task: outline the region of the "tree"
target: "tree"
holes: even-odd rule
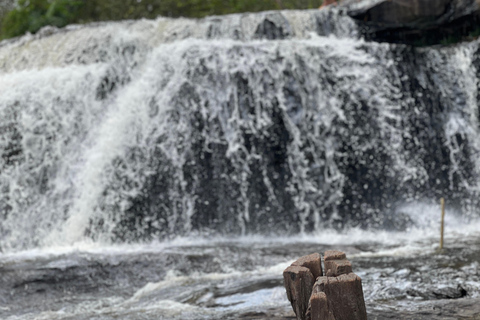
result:
[[[75,21],[77,14],[79,8],[83,5],[83,1],[67,0],[53,0],[49,1],[43,0],[18,0],[18,6],[8,13],[2,21],[2,31],[1,38],[8,38],[22,35],[28,32],[34,33],[44,26],[49,25],[59,27],[63,27]]]
[[[256,12],[264,10],[297,9],[318,8],[323,0],[189,0],[64,0],[19,0],[17,7],[7,13],[1,22],[0,33],[0,39],[11,38],[29,32],[34,33],[44,26],[49,25],[60,27],[73,23],[87,23],[95,21],[103,21],[148,18],[152,19],[158,16],[200,18],[209,15],[218,15],[243,12]]]

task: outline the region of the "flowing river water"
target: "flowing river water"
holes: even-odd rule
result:
[[[283,287],[282,272],[298,256],[333,249],[344,250],[362,280],[369,319],[474,319],[480,315],[480,227],[479,214],[480,184],[479,79],[480,63],[479,41],[424,48],[363,41],[354,22],[339,7],[327,10],[268,12],[191,20],[163,18],[43,29],[37,34],[0,42],[0,319],[292,319],[293,315]],[[447,200],[445,251],[438,252],[441,196]]]
[[[294,315],[284,289],[282,271],[294,260],[301,255],[333,249],[344,250],[352,262],[355,271],[362,279],[369,319],[477,319],[479,313],[480,275],[479,271],[480,241],[477,225],[451,227],[446,234],[446,248],[442,253],[436,252],[438,245],[436,228],[398,233],[380,232],[372,233],[354,229],[342,234],[332,231],[314,235],[285,238],[252,238],[180,239],[167,243],[153,243],[146,245],[101,246],[93,244],[78,244],[72,247],[61,247],[2,255],[0,261],[1,285],[0,318],[5,319],[267,319],[293,319]]]

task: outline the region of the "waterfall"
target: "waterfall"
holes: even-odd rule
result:
[[[40,33],[0,42],[0,251],[13,251],[82,241],[115,242],[146,241],[192,235],[289,234],[350,227],[400,229],[414,223],[405,208],[412,203],[435,203],[439,197],[446,197],[450,207],[467,219],[478,216],[480,156],[477,69],[479,65],[479,41],[448,47],[417,48],[361,40],[354,22],[338,9],[270,12],[205,18],[201,20],[163,19],[116,22],[67,27],[63,29],[44,28]]]

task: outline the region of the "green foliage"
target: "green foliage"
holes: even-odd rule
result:
[[[19,0],[18,7],[8,13],[2,21],[1,38],[8,38],[18,36],[27,32],[36,33],[42,26],[50,25],[58,27],[62,27],[75,21],[78,8],[83,5],[83,1],[65,0],[53,0],[49,1],[43,0]]]
[[[440,40],[440,44],[445,46],[457,43],[461,41],[462,39],[462,37],[458,35],[449,35],[444,37]]]
[[[243,12],[255,12],[267,10],[319,8],[323,0],[120,0],[20,0],[17,8],[11,11],[1,20],[0,39],[10,38],[21,35],[27,32],[35,33],[42,27],[48,25],[60,27],[73,23],[86,23],[96,21],[103,21],[148,18],[152,19],[158,16],[200,18],[209,15],[218,15]]]
[[[475,39],[479,37],[480,35],[480,26],[478,26],[468,34],[468,38],[471,39]]]

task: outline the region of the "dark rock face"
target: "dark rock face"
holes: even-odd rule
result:
[[[9,221],[1,220],[0,237],[9,241],[1,247],[34,247],[44,236],[43,230],[62,229],[65,221],[84,206],[90,215],[82,230],[90,238],[104,237],[121,242],[146,241],[194,234],[207,235],[292,234],[328,228],[358,227],[403,230],[418,222],[403,206],[432,201],[448,194],[450,206],[467,216],[478,216],[480,179],[478,117],[479,94],[477,85],[480,67],[480,40],[453,48],[433,48],[419,49],[403,45],[388,45],[358,41],[354,38],[347,41],[303,39],[302,33],[315,32],[320,35],[342,34],[340,24],[357,36],[357,29],[351,19],[341,15],[343,8],[292,13],[270,12],[248,17],[248,29],[229,25],[230,18],[215,17],[206,37],[215,41],[198,40],[187,46],[172,44],[179,53],[178,64],[168,61],[169,53],[151,57],[142,46],[111,45],[111,50],[101,44],[109,39],[99,38],[82,49],[85,53],[68,57],[67,64],[105,63],[107,70],[79,77],[73,86],[60,90],[46,86],[32,91],[27,86],[0,102],[0,214]],[[123,143],[105,156],[97,168],[106,174],[89,178],[74,170],[70,162],[83,162],[99,152],[96,141],[108,141],[109,137],[91,134],[111,121],[121,127],[122,112],[116,115],[118,97],[136,83],[146,55],[153,77],[142,84],[145,95],[127,98],[140,110],[127,120],[133,127],[114,139]],[[407,25],[387,26],[377,23],[372,32],[390,31]],[[28,231],[18,239],[12,236],[21,224]],[[358,15],[375,9],[357,4]],[[221,43],[216,40],[227,36],[242,41]],[[65,184],[61,181],[71,181],[72,174],[83,182]],[[189,32],[181,31],[175,39],[189,38]],[[281,41],[249,41],[252,39],[285,39]],[[2,53],[9,44],[1,43]],[[361,20],[359,24],[375,23]]]
[[[363,1],[350,4],[348,14],[359,22],[363,29],[362,32],[367,39],[386,42],[416,44],[422,43],[427,44],[434,44],[450,37],[462,37],[475,29],[479,18],[479,1],[474,0],[381,0],[379,1]]]
[[[256,48],[237,47],[212,53],[211,58],[189,53],[188,81],[174,95],[171,102],[176,108],[167,114],[171,129],[168,135],[148,137],[149,154],[134,146],[114,164],[115,179],[108,183],[105,199],[115,199],[118,194],[133,195],[114,232],[116,239],[123,240],[169,236],[173,233],[205,232],[232,233],[297,233],[302,226],[308,232],[314,229],[316,213],[330,226],[340,229],[349,224],[366,228],[375,227],[398,230],[406,229],[414,222],[397,211],[396,206],[420,199],[436,199],[448,193],[451,197],[449,203],[469,212],[466,199],[480,199],[467,188],[477,184],[478,170],[475,164],[476,136],[461,133],[455,136],[446,129],[452,115],[458,115],[468,126],[477,127],[476,117],[469,107],[469,86],[457,86],[462,76],[453,74],[446,67],[454,69],[447,52],[428,52],[404,46],[374,46],[360,44],[355,49],[373,65],[381,67],[381,74],[374,68],[363,68],[355,74],[369,74],[369,80],[338,75],[359,68],[355,62],[346,66],[342,57],[317,58],[327,56],[324,48],[308,47],[294,56],[280,51],[270,54],[258,53]],[[122,192],[128,184],[122,181],[129,178],[124,169],[129,158],[147,164],[137,171],[147,172],[138,192]],[[242,56],[256,56],[248,70],[225,73],[221,66],[226,63],[224,53],[229,64],[236,65]],[[170,160],[167,150],[173,143],[168,141],[190,137],[176,144],[185,161],[181,166]],[[202,92],[203,88],[214,88],[220,92],[229,89],[229,101],[217,101]],[[334,97],[342,106],[324,102],[326,97]],[[122,210],[105,206],[114,216]],[[267,17],[281,26],[281,20]],[[339,113],[330,120],[325,115]],[[152,109],[159,110],[152,98]],[[184,199],[191,199],[191,210]],[[233,133],[236,140],[232,143],[229,137]],[[181,213],[193,211],[191,216]]]
[[[260,39],[266,39],[270,40],[283,39],[293,36],[293,31],[291,27],[285,17],[279,13],[273,13],[267,15],[263,21],[258,26],[255,33],[255,38]]]
[[[327,251],[325,254],[325,264],[326,276],[322,276],[322,272],[319,254],[313,254],[300,258],[284,271],[284,281],[288,298],[292,305],[298,320],[367,320],[366,310],[361,280],[357,275],[352,272],[351,264],[346,258],[345,253],[338,251]],[[319,270],[320,276],[316,277],[316,281],[312,288],[310,286],[312,273],[317,275]]]
[[[429,0],[391,0],[387,1],[376,1],[364,2],[363,8],[358,8],[359,12],[352,11],[352,15],[359,14],[371,22],[386,26],[399,27],[404,26],[417,27],[426,26],[434,23],[444,17],[443,15],[448,13],[448,6],[461,2],[465,3],[467,1],[437,0],[433,1]]]

